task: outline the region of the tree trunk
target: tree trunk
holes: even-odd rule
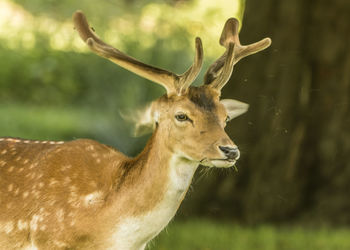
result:
[[[237,176],[219,174],[208,189],[215,188],[210,202],[221,208],[217,213],[229,216],[233,216],[246,222],[254,223],[268,221],[284,221],[297,218],[301,219],[306,218],[327,220],[331,222],[350,222],[348,191],[350,187],[350,113],[349,105],[350,91],[350,1],[342,0],[327,1],[323,0],[293,0],[289,1],[267,0],[247,0],[243,25],[240,36],[242,44],[251,43],[269,35],[272,39],[272,46],[265,51],[242,60],[234,69],[233,77],[224,89],[223,98],[235,97],[250,104],[250,109],[248,113],[232,122],[227,131],[240,147],[242,155],[238,164],[239,172]]]

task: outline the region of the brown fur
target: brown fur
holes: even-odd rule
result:
[[[231,18],[226,23],[220,41],[226,48],[225,54],[209,68],[206,79],[210,79],[211,83],[198,87],[189,87],[200,71],[203,57],[201,40],[196,38],[196,56],[193,65],[184,74],[179,75],[141,63],[100,40],[90,28],[83,13],[78,10],[73,17],[75,27],[82,38],[94,52],[137,74],[164,86],[167,91],[166,95],[154,101],[144,114],[142,124],[150,124],[156,128],[145,149],[135,158],[130,158],[107,146],[91,140],[82,139],[69,142],[34,141],[9,138],[0,138],[0,248],[5,249],[20,249],[34,247],[41,249],[141,249],[164,228],[175,213],[185,195],[195,170],[199,164],[208,166],[231,167],[239,157],[239,151],[224,130],[228,117],[233,118],[247,111],[247,105],[233,100],[219,100],[221,89],[229,79],[234,64],[243,57],[261,50],[270,45],[270,39],[265,39],[259,42],[245,46],[240,45],[238,34],[238,21]],[[228,148],[236,154],[229,155],[221,149]]]
[[[189,88],[188,94],[181,96],[164,96],[153,102],[154,113],[159,113],[156,129],[144,150],[136,158],[130,158],[110,147],[91,140],[83,139],[66,142],[32,141],[10,138],[0,138],[0,246],[9,249],[23,248],[33,243],[40,249],[106,249],[119,224],[126,218],[137,218],[151,211],[161,203],[169,187],[170,169],[170,161],[174,155],[190,162],[199,162],[203,159],[216,159],[224,157],[218,148],[219,145],[234,145],[224,131],[226,112],[219,100],[219,94],[207,86]],[[180,196],[174,200],[174,214],[184,197],[188,186],[179,188]],[[192,122],[178,122],[174,116],[179,111],[187,113]],[[147,242],[150,236],[142,236],[141,242]]]
[[[136,216],[152,209],[161,199],[164,192],[167,170],[161,168],[161,163],[157,169],[151,169],[153,161],[159,163],[163,161],[154,142],[155,133],[142,153],[134,159],[129,158],[109,147],[91,140],[81,139],[61,144],[47,143],[7,138],[0,142],[0,224],[5,232],[0,232],[0,246],[10,249],[16,249],[24,247],[32,241],[41,249],[103,249],[104,242],[117,222],[125,217]],[[99,196],[87,200],[86,196],[97,191]]]

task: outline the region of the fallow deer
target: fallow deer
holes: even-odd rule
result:
[[[271,40],[267,38],[246,46],[241,45],[238,36],[238,21],[232,17],[226,21],[219,43],[227,49],[209,68],[205,75],[204,84],[198,87],[190,86],[200,71],[203,57],[201,38],[196,38],[194,63],[184,74],[180,75],[145,64],[125,54],[102,41],[89,26],[83,12],[77,11],[73,16],[74,25],[80,36],[92,51],[126,69],[163,86],[167,94],[152,102],[145,112],[141,123],[153,127],[153,133],[143,151],[136,158],[129,158],[113,148],[92,140],[80,139],[66,142],[56,141],[39,141],[0,137],[0,249],[144,249],[147,243],[157,235],[169,222],[175,214],[186,193],[196,169],[200,165],[211,167],[232,167],[240,155],[238,148],[230,139],[224,130],[226,122],[247,111],[247,104],[234,100],[220,100],[221,90],[230,78],[234,64],[244,57],[262,50],[270,45]]]

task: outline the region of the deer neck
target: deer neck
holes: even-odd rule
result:
[[[154,173],[154,171],[164,171],[165,174],[163,182],[166,183],[168,193],[181,194],[186,191],[191,183],[194,174],[198,166],[198,163],[189,160],[185,158],[180,154],[176,152],[170,147],[169,148],[169,143],[166,139],[162,138],[161,133],[156,131],[150,140],[152,141],[151,148],[146,152],[148,160],[144,166],[145,170]]]
[[[111,239],[115,239],[112,243],[113,246],[118,246],[118,249],[141,249],[146,243],[157,235],[169,222],[172,219],[185,195],[198,165],[181,157],[166,146],[166,142],[157,129],[140,155],[133,159],[125,163],[125,166],[120,166],[115,187],[115,191],[114,198],[108,214],[114,213],[116,221],[108,217],[107,223],[117,222],[116,227],[113,227]]]
[[[138,156],[126,162],[125,165],[121,166],[122,170],[118,166],[116,177],[115,191],[116,203],[121,204],[125,202],[133,205],[127,213],[131,213],[137,215],[150,212],[159,205],[166,203],[168,207],[174,207],[174,214],[183,199],[190,184],[193,176],[198,166],[197,163],[189,161],[172,150],[167,144],[168,142],[161,135],[161,131],[157,128],[144,149]]]

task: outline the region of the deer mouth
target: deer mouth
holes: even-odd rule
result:
[[[225,159],[213,159],[205,158],[200,161],[200,163],[201,165],[209,167],[227,168],[232,167],[235,165],[236,161],[235,159],[223,158]]]

